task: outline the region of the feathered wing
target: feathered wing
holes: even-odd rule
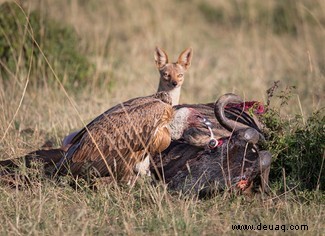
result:
[[[154,96],[137,98],[118,105],[108,110],[99,116],[86,126],[72,141],[72,145],[67,152],[66,156],[61,162],[59,168],[59,174],[66,174],[69,170],[72,175],[85,175],[91,168],[97,176],[105,176],[113,174],[117,180],[125,180],[133,173],[133,169],[136,163],[142,160],[145,154],[160,151],[168,146],[170,142],[170,135],[166,127],[172,118],[173,112],[172,106],[163,99],[158,99]]]

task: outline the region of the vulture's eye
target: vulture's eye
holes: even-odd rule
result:
[[[194,115],[194,116],[196,120],[196,121],[203,122],[204,122],[204,117],[203,117],[199,114],[198,114]]]

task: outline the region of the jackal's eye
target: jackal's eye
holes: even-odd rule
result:
[[[177,77],[179,78],[183,77],[183,74],[178,74]]]
[[[164,77],[168,77],[168,73],[166,72],[164,72],[163,75]]]

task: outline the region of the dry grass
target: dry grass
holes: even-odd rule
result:
[[[261,27],[255,18],[259,8],[253,8],[258,0],[248,1],[251,24],[241,24],[209,22],[198,9],[202,1],[152,1],[142,0],[138,1],[124,0],[118,1],[48,0],[22,1],[26,9],[39,9],[45,15],[73,26],[80,36],[80,48],[96,66],[96,70],[87,87],[69,95],[81,115],[80,118],[61,87],[51,85],[56,83],[54,76],[44,77],[44,81],[53,81],[40,87],[28,82],[31,78],[16,70],[14,78],[5,84],[0,78],[0,159],[17,157],[40,147],[46,139],[53,139],[59,146],[61,138],[73,129],[77,129],[108,108],[117,103],[133,97],[154,93],[158,85],[158,73],[155,69],[153,55],[156,44],[166,50],[174,61],[183,48],[190,46],[195,50],[192,65],[186,77],[181,102],[192,103],[209,102],[226,92],[235,92],[248,99],[265,100],[265,90],[276,80],[280,80],[283,88],[294,85],[298,87],[286,110],[288,117],[301,113],[306,117],[315,110],[324,107],[325,81],[325,59],[324,1],[313,1],[316,7],[311,8],[302,0],[296,2],[300,12],[319,22],[312,26],[303,21],[299,26],[297,34],[275,34],[271,29]],[[310,231],[293,231],[300,234],[324,234],[324,192],[306,192],[296,195],[291,191],[279,196],[274,192],[269,196],[254,198],[234,197],[224,194],[209,200],[184,199],[166,192],[163,186],[154,187],[148,184],[141,184],[133,189],[113,189],[106,185],[96,193],[83,186],[77,190],[45,180],[36,180],[33,185],[22,190],[9,189],[5,186],[0,187],[0,235],[77,235],[110,234],[211,235],[217,233],[238,233],[230,228],[232,224],[307,224]],[[226,1],[203,1],[225,10],[225,19],[231,19],[233,7]],[[264,9],[271,10],[276,1],[269,1]],[[255,231],[260,234],[276,234],[280,231]],[[32,135],[23,131],[28,128],[35,130]],[[103,82],[97,85],[101,77]]]
[[[75,191],[69,187],[59,186],[46,182],[40,183],[25,190],[16,191],[5,188],[0,188],[2,208],[0,215],[1,224],[0,229],[1,234],[15,235],[19,234],[46,235],[92,235],[96,234],[105,235],[127,234],[132,235],[148,234],[152,235],[171,235],[175,234],[186,235],[210,235],[226,233],[236,233],[245,234],[246,231],[232,231],[232,224],[248,224],[257,225],[261,223],[268,225],[308,225],[308,231],[295,231],[291,232],[307,235],[321,233],[324,220],[324,209],[316,202],[320,199],[315,199],[307,204],[297,201],[296,197],[291,198],[288,193],[287,198],[282,197],[271,200],[245,199],[241,197],[231,198],[227,196],[218,196],[210,200],[200,201],[193,199],[186,200],[167,194],[162,187],[156,188],[145,185],[139,186],[131,191],[125,189],[113,191],[106,187],[97,192],[90,191],[85,188]],[[261,234],[277,234],[284,231],[260,231],[254,231]],[[246,232],[251,235],[251,230]]]
[[[157,78],[158,74],[154,66],[153,53],[154,48],[157,44],[171,54],[171,59],[175,60],[179,52],[190,45],[194,50],[193,65],[185,82],[182,99],[183,102],[205,102],[214,100],[221,94],[232,91],[247,97],[261,100],[265,99],[265,90],[276,80],[280,80],[283,87],[295,85],[306,115],[316,109],[324,106],[324,60],[325,50],[321,42],[325,39],[324,20],[323,14],[325,7],[323,1],[315,1],[315,8],[309,9],[303,4],[307,1],[300,1],[297,5],[302,14],[307,15],[317,22],[312,28],[303,22],[299,27],[297,35],[283,34],[274,34],[271,29],[261,27],[254,21],[247,27],[244,22],[235,26],[208,22],[199,10],[200,1],[183,1],[162,3],[158,1],[152,2],[144,0],[135,2],[126,0],[117,2],[101,1],[73,1],[68,5],[63,1],[35,1],[31,1],[31,8],[40,7],[42,11],[54,18],[72,24],[81,37],[81,47],[97,65],[98,72],[88,83],[93,84],[99,72],[105,72],[106,86],[113,86],[117,97],[122,101],[130,97],[130,94],[137,96],[153,93],[156,89],[158,82]],[[292,112],[298,112],[299,108],[296,100],[292,102]],[[254,3],[259,1],[251,0],[252,11],[248,11],[254,18]],[[266,10],[271,11],[272,5],[265,4]],[[225,9],[229,8],[227,1],[222,1]]]

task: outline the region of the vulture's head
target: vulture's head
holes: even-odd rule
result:
[[[185,137],[184,136],[184,135],[188,129],[190,129],[194,127],[202,127],[203,129],[207,129],[211,126],[211,122],[199,112],[192,108],[184,107],[179,109],[175,110],[173,119],[171,123],[170,124],[170,131],[172,140],[178,140]]]

